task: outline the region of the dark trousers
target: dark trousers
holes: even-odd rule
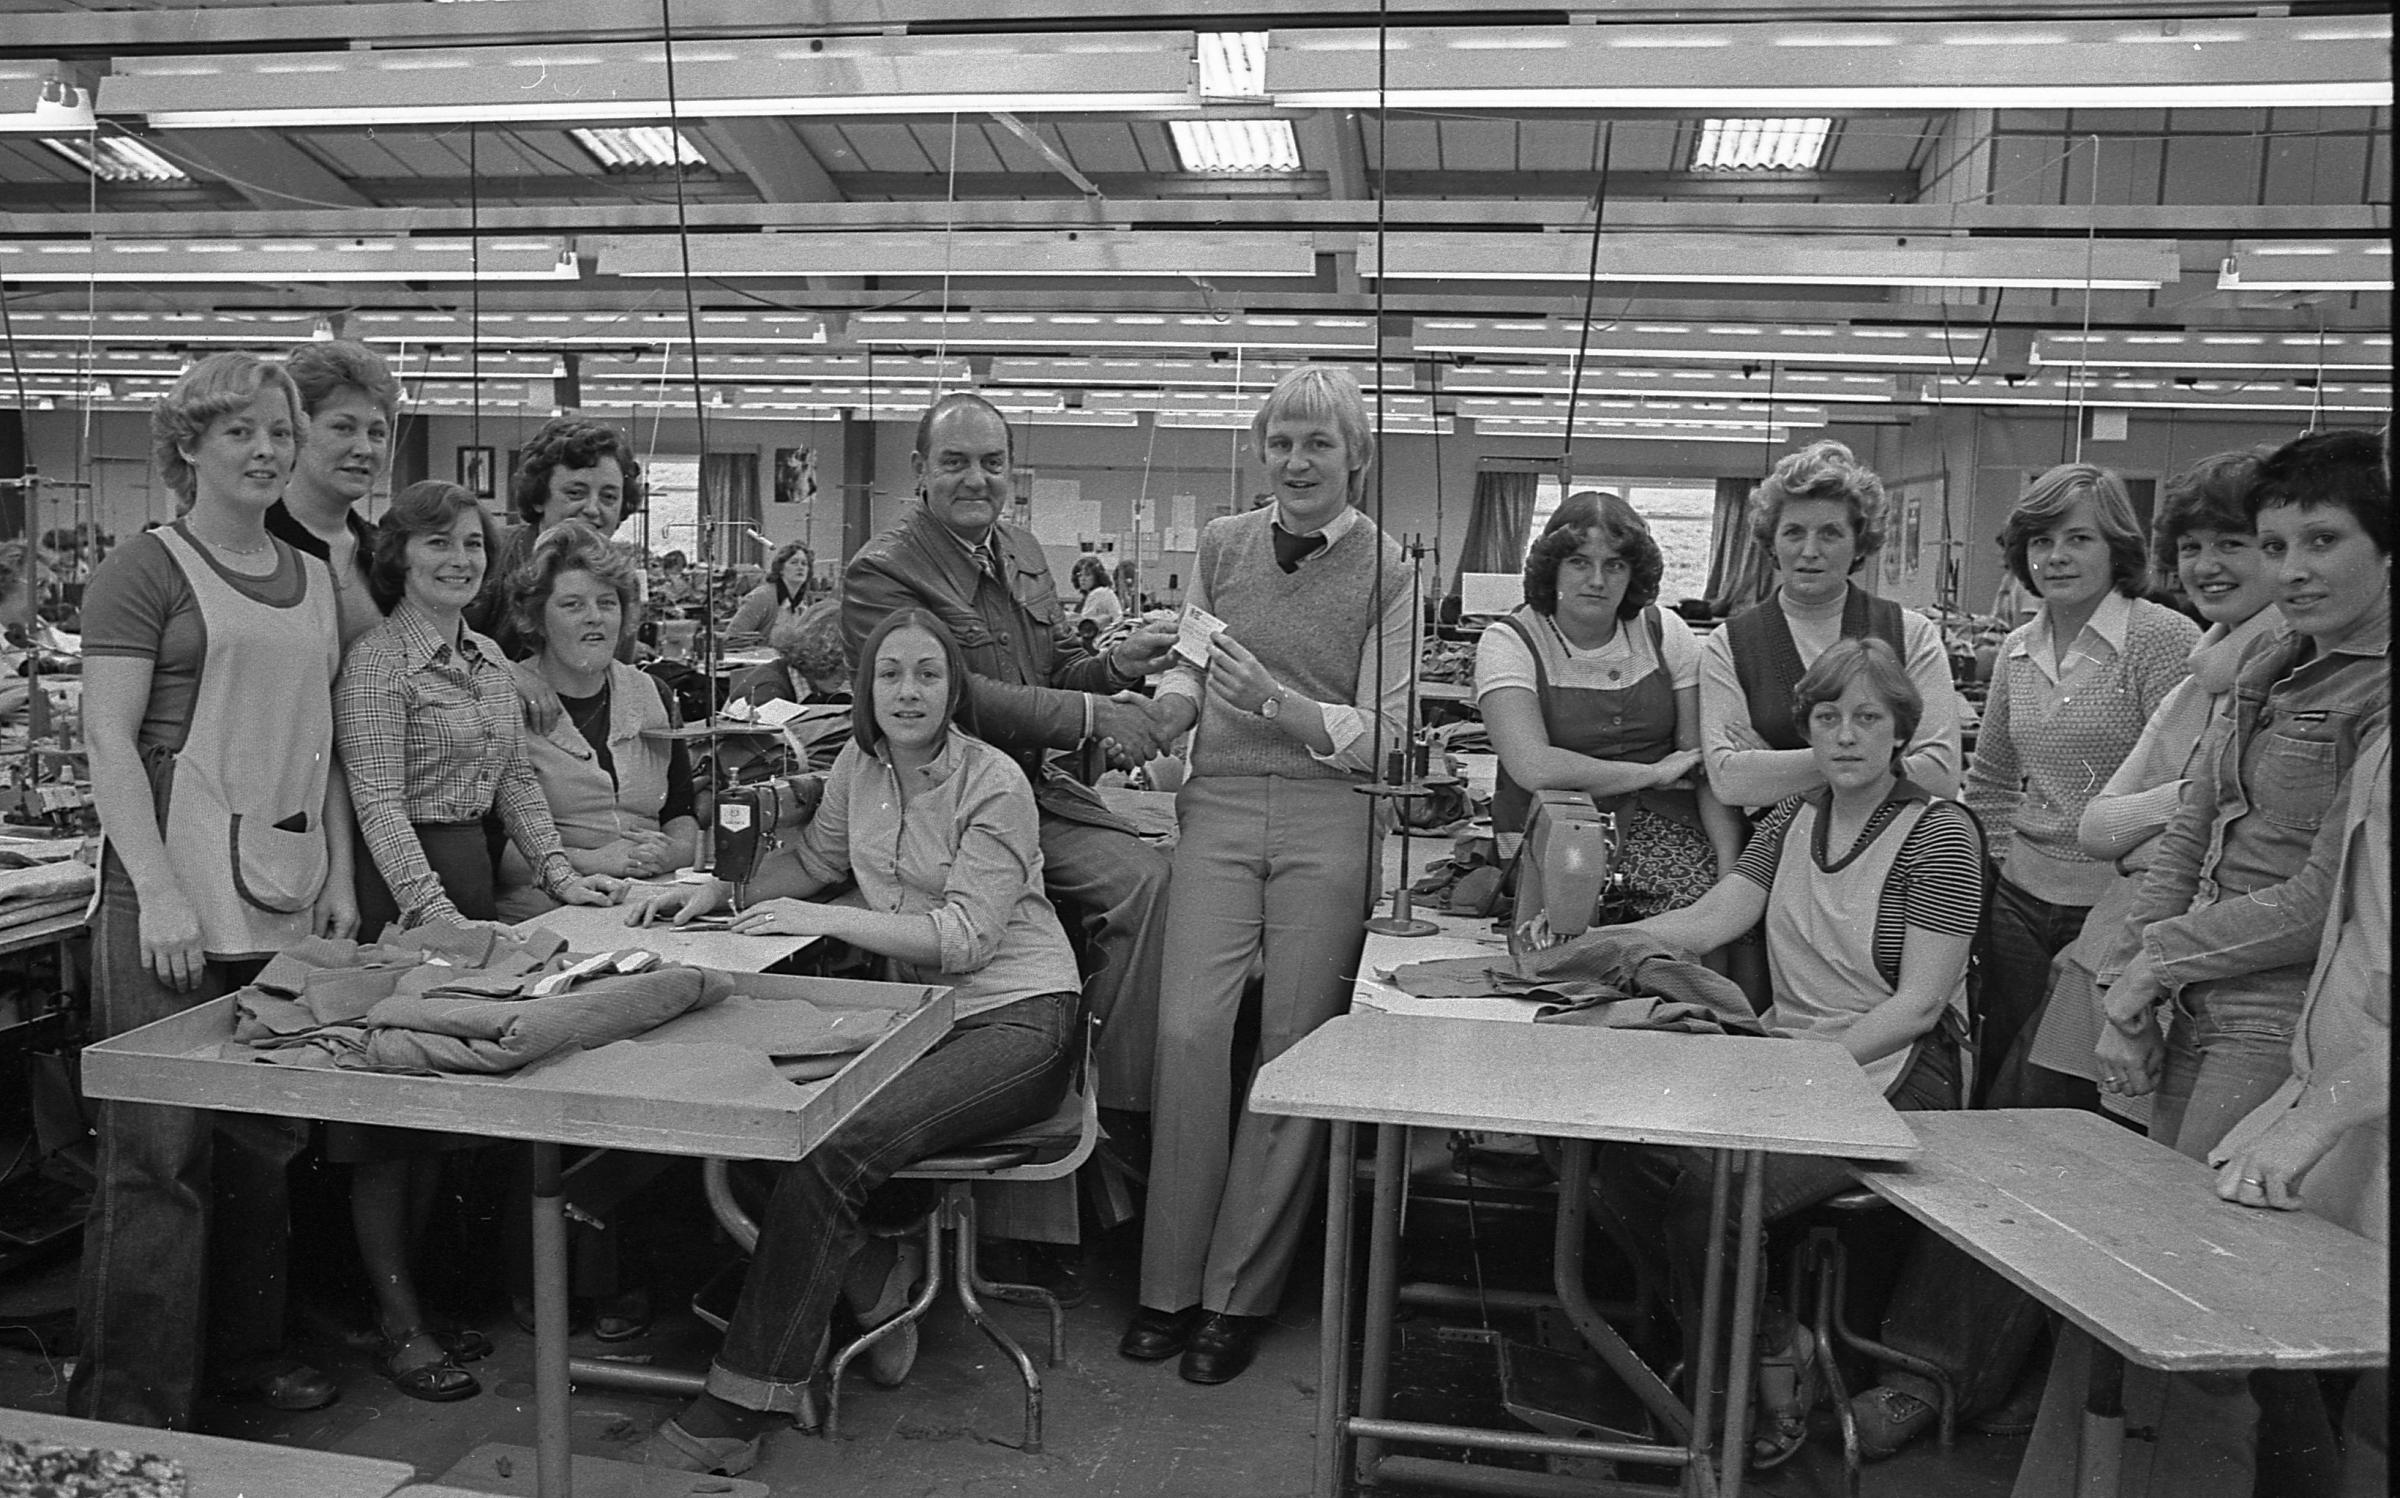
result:
[[[1983,954],[1980,1011],[1982,1069],[1970,1107],[2036,1106],[2002,1100],[2022,1093],[2030,1081],[2057,1076],[2027,1063],[2018,1052],[2030,1047],[2050,990],[2052,960],[2079,936],[2090,907],[2054,904],[2034,896],[2003,876],[1994,881]],[[2012,1079],[2004,1092],[1999,1081],[2004,1075]]]
[[[1061,993],[1028,998],[961,1020],[932,1050],[903,1070],[805,1158],[783,1166],[760,1224],[759,1240],[723,1344],[708,1373],[708,1392],[747,1409],[800,1411],[848,1264],[868,1239],[863,1220],[870,1197],[898,1170],[929,1155],[1037,1122],[1055,1110],[1071,1078],[1078,995]]]
[[[152,1427],[189,1428],[202,1377],[233,1383],[271,1371],[282,1356],[289,1215],[285,1170],[305,1139],[305,1126],[294,1119],[106,1101],[98,1103],[98,1177],[86,1222],[79,1289],[80,1358],[68,1391],[68,1410],[77,1417]],[[138,902],[130,879],[112,854],[105,861],[93,946],[93,1035],[110,1038],[244,987],[264,963],[208,962],[197,990],[178,994],[161,982],[141,958]]]

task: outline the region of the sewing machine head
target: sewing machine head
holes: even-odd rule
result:
[[[1590,926],[1596,906],[1614,878],[1620,878],[1619,824],[1614,813],[1598,809],[1586,793],[1568,791],[1536,792],[1518,865],[1518,885],[1509,930],[1509,949],[1513,957],[1540,951],[1582,934]]]
[[[781,844],[778,835],[806,824],[823,797],[824,776],[812,773],[729,788],[717,796],[713,871],[718,878],[737,884],[748,882],[766,856]]]

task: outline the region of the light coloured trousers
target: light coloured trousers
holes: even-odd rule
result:
[[[1202,775],[1187,782],[1178,796],[1179,836],[1170,888],[1154,1086],[1153,1139],[1141,1283],[1141,1303],[1165,1311],[1194,1305],[1241,1316],[1275,1313],[1324,1164],[1326,1130],[1321,1122],[1235,1111],[1249,1084],[1232,1075],[1233,1034],[1244,989],[1254,968],[1265,973],[1256,1063],[1268,1062],[1347,1007],[1381,863],[1372,803],[1350,780]]]

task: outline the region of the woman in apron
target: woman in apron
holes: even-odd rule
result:
[[[1967,964],[1982,899],[1982,844],[1970,815],[1904,777],[1899,768],[1921,722],[1922,699],[1895,651],[1873,638],[1836,642],[1794,688],[1793,718],[1804,726],[1824,785],[1786,800],[1763,818],[1732,873],[1696,904],[1624,927],[1697,954],[1721,947],[1754,926],[1763,926],[1774,999],[1764,1016],[1770,1035],[1832,1042],[1843,1047],[1898,1110],[1960,1107],[1959,1038],[1965,1033]],[[1694,1277],[1707,1258],[1712,1173],[1705,1150],[1621,1145],[1602,1150],[1594,1191],[1627,1227],[1652,1234],[1684,1325],[1687,1367],[1696,1367],[1698,1288]],[[1771,1466],[1796,1451],[1805,1435],[1812,1346],[1806,1327],[1788,1327],[1791,1351],[1761,1360],[1762,1407],[1752,1459]],[[1842,1190],[1851,1177],[1837,1159],[1772,1155],[1765,1164],[1764,1217],[1771,1222]],[[1929,1337],[1887,1317],[1882,1340],[1922,1348]],[[1799,1386],[1769,1390],[1770,1369]]]
[[[182,377],[152,415],[154,455],[165,483],[188,508],[182,519],[127,541],[93,575],[84,607],[85,731],[105,845],[94,933],[93,1038],[115,1036],[245,986],[272,955],[310,935],[349,936],[357,921],[349,861],[347,793],[333,765],[332,683],[338,659],[333,579],[323,564],[270,537],[264,517],[285,489],[304,422],[297,389],[279,368],[244,352],[206,357]],[[78,1417],[188,1429],[200,1385],[298,1411],[332,1403],[336,1386],[281,1352],[288,1225],[284,1169],[305,1136],[296,1120],[105,1101],[99,1105],[99,1175],[87,1221],[79,1309],[82,1352],[68,1396]]]
[[[1632,910],[1641,917],[1689,905],[1731,871],[1742,847],[1739,822],[1700,778],[1699,645],[1682,618],[1655,605],[1664,561],[1641,516],[1620,496],[1586,490],[1562,502],[1525,559],[1525,605],[1486,628],[1477,652],[1477,699],[1501,766],[1492,815],[1505,857],[1526,828],[1535,790],[1580,790],[1619,815]]]

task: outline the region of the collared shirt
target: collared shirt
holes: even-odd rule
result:
[[[2148,600],[2133,600],[2111,591],[2072,643],[2065,663],[2055,657],[2048,610],[2009,635],[1998,658],[1975,754],[1968,768],[1964,799],[1981,820],[1994,858],[2009,881],[2038,898],[2064,906],[2090,906],[2105,892],[2115,872],[2112,864],[2083,853],[2078,835],[2083,809],[2116,771],[2171,688],[2188,674],[2188,657],[2202,632],[2185,616]]]
[[[1072,952],[1044,889],[1038,806],[1021,769],[1001,750],[953,729],[933,761],[910,771],[896,768],[887,756],[846,742],[829,773],[822,802],[791,851],[805,874],[825,885],[855,877],[861,898],[870,910],[927,915],[935,926],[941,954],[937,970],[893,961],[895,980],[951,985],[958,1019],[1030,997],[1079,989],[1080,981]]]
[[[2178,813],[2162,836],[2131,918],[2161,979],[2177,987],[2218,975],[2228,951],[2247,953],[2238,973],[2259,968],[2257,953],[2299,943],[2285,963],[2307,960],[2323,908],[2295,915],[2294,906],[2324,899],[2322,889],[2296,885],[2304,878],[2328,883],[2339,851],[2325,830],[2362,745],[2387,726],[2389,715],[2389,627],[2321,654],[2306,635],[2285,635],[2259,647],[2247,658],[2235,684],[2230,713],[2217,719]],[[2296,937],[2275,930],[2301,924]]]
[[[1415,669],[1420,654],[1422,610],[1413,592],[1398,589],[1385,605],[1383,618],[1362,644],[1357,693],[1351,703],[1317,703],[1333,748],[1328,754],[1307,750],[1313,760],[1373,776],[1379,768],[1368,762],[1375,739],[1371,731],[1374,715],[1380,714],[1385,724],[1384,743],[1404,743]],[[1298,561],[1295,573],[1320,565],[1365,517],[1355,506],[1347,505],[1318,532],[1327,543]],[[1180,695],[1199,703],[1204,700],[1203,672],[1177,657],[1157,689],[1159,696]],[[1185,594],[1187,605],[1208,612],[1210,605],[1206,583],[1196,572]],[[1285,517],[1279,500],[1273,522],[1280,525]],[[1378,681],[1385,685],[1379,696],[1376,690]]]
[[[510,835],[551,894],[573,873],[524,748],[521,704],[512,675],[492,641],[463,628],[454,648],[429,615],[405,598],[383,623],[360,638],[350,651],[334,691],[337,737],[361,831],[407,926],[462,918],[427,862],[411,824],[474,822],[496,807]]]

